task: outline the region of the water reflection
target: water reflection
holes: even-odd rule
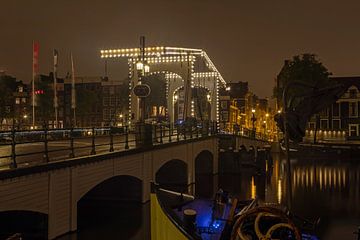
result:
[[[293,199],[292,204],[292,210],[295,214],[310,220],[314,220],[320,217],[321,221],[317,233],[321,239],[357,239],[353,233],[360,224],[360,164],[353,160],[336,159],[321,160],[296,158],[291,160],[292,168],[291,182]],[[205,174],[197,176],[197,196],[211,197],[217,189],[221,188],[242,200],[256,197],[268,203],[274,203],[286,206],[287,200],[286,160],[278,155],[273,155],[273,161],[266,164],[266,168],[264,172],[249,168],[243,168],[236,174],[210,176]],[[117,212],[113,222],[103,226],[99,225],[93,228],[71,234],[59,239],[105,239],[100,236],[106,236],[112,239],[150,239],[149,214],[149,204],[140,206],[142,214],[131,215],[139,211],[131,211],[131,208],[121,208],[121,213]],[[133,224],[136,228],[126,228],[132,223],[126,221],[132,218],[136,223],[140,217],[141,224]]]
[[[342,159],[333,159],[321,160],[296,158],[298,159],[291,159],[292,169],[291,181],[292,191],[292,211],[296,214],[310,220],[315,220],[320,217],[321,221],[318,230],[318,234],[324,239],[340,239],[335,237],[342,236],[342,239],[353,239],[356,237],[351,233],[355,231],[360,224],[360,165],[354,159],[350,160]],[[220,187],[241,199],[247,199],[256,197],[268,203],[277,203],[287,208],[288,197],[287,190],[288,184],[286,174],[286,160],[278,155],[273,155],[273,165],[266,168],[265,175],[255,170],[245,169],[241,170],[239,174],[228,176],[223,175],[218,176]]]

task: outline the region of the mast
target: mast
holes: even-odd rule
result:
[[[71,107],[73,110],[73,126],[76,127],[76,97],[75,80],[75,76],[74,65],[73,56],[71,52],[71,63],[72,75],[71,73],[72,78],[71,97]]]

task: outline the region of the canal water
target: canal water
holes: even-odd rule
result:
[[[329,159],[304,159],[300,157],[291,159],[292,170],[291,185],[292,194],[291,209],[294,214],[313,222],[320,220],[317,226],[317,234],[321,239],[330,240],[356,240],[357,236],[353,234],[360,225],[360,158],[344,159],[340,156]],[[80,219],[79,231],[63,236],[59,240],[85,240],[100,239],[143,240],[150,239],[150,214],[149,203],[143,204],[127,203],[115,206],[99,206],[98,211],[90,215],[82,214],[85,219]],[[251,168],[241,168],[236,173],[214,176],[212,184],[207,184],[209,178],[205,176],[200,182],[201,186],[195,186],[202,189],[204,193],[211,194],[220,188],[241,199],[248,199],[256,197],[266,202],[279,204],[286,207],[289,201],[287,192],[288,186],[286,174],[286,160],[279,155],[274,154],[272,163],[268,162],[265,173]]]

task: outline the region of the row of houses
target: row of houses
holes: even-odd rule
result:
[[[305,142],[329,142],[334,141],[338,142],[360,140],[360,77],[334,77],[330,80],[345,84],[347,90],[337,101],[321,111],[320,113],[316,114],[308,121],[304,139]],[[278,129],[274,120],[274,115],[282,110],[275,107],[270,107],[268,99],[263,99],[259,98],[249,90],[248,82],[238,82],[234,83],[229,83],[225,88],[220,91],[220,124],[225,131],[234,132],[235,128],[244,129],[249,129],[262,135],[266,135],[272,139],[276,139],[279,135]]]
[[[43,127],[44,124],[51,128],[56,127],[70,127],[72,126],[85,127],[95,126],[94,127],[122,125],[127,121],[128,93],[128,86],[125,82],[109,80],[107,77],[76,77],[75,82],[75,105],[72,96],[72,85],[70,76],[63,78],[57,78],[56,90],[57,102],[57,122],[55,121],[54,94],[54,86],[53,73],[47,75],[39,75],[35,83],[35,127]],[[12,81],[15,82],[15,88],[12,89],[12,95],[7,101],[6,108],[1,120],[1,126],[3,130],[8,130],[14,126],[20,128],[27,129],[33,126],[33,119],[32,85],[24,83],[13,78]],[[2,73],[1,80],[9,77]]]
[[[119,126],[124,124],[132,117],[127,115],[129,87],[126,81],[113,81],[105,77],[77,77],[75,82],[76,102],[74,111],[72,98],[71,76],[57,79],[57,90],[58,106],[57,110],[58,120],[57,125],[55,119],[53,80],[53,76],[51,72],[49,75],[39,75],[35,85],[35,126],[41,127],[45,124],[50,127],[66,127],[77,126],[82,127]],[[262,135],[267,135],[274,139],[278,134],[278,130],[272,117],[280,110],[270,107],[268,99],[261,99],[251,92],[247,82],[228,83],[226,88],[220,90],[219,120],[221,129],[231,132],[249,129]],[[304,141],[313,142],[315,137],[319,141],[348,141],[360,139],[360,77],[336,77],[330,79],[344,84],[348,87],[347,91],[333,104],[319,113],[311,117],[307,126]],[[14,126],[21,126],[21,128],[30,128],[33,120],[32,113],[32,84],[26,84],[4,73],[0,73],[2,88],[0,116],[2,129],[9,129]],[[3,96],[12,91],[10,98]],[[8,86],[3,84],[7,81],[13,83]]]

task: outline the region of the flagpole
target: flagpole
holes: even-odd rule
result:
[[[53,75],[54,81],[54,103],[55,117],[55,121],[54,128],[58,128],[58,114],[57,107],[58,109],[57,94],[57,70],[58,54],[56,49],[54,49],[54,71]]]
[[[34,41],[32,43],[33,53],[32,64],[33,62],[32,69],[32,129],[36,128],[35,127],[35,81],[38,68],[39,49],[38,43]]]
[[[76,127],[76,98],[75,81],[75,76],[74,65],[73,56],[71,52],[71,58],[72,78],[72,89],[71,94],[72,92],[71,99],[71,106],[73,110],[73,126]]]

